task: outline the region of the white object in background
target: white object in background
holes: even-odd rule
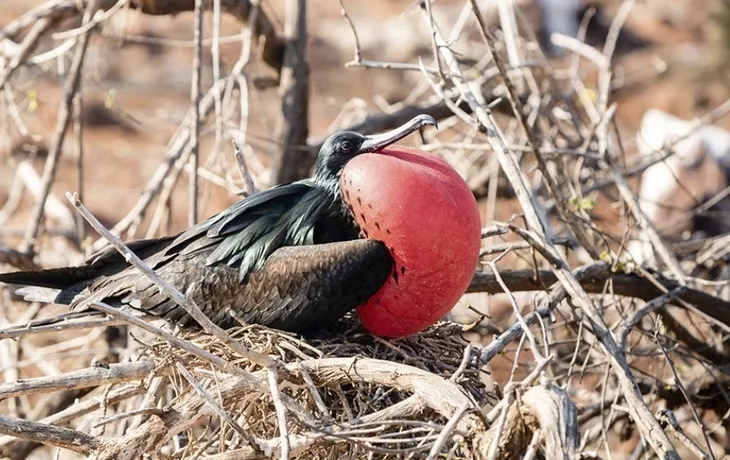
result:
[[[642,175],[639,196],[640,207],[662,236],[675,237],[686,231],[707,230],[694,227],[693,219],[683,218],[700,202],[721,192],[729,185],[728,176],[730,169],[730,132],[718,127],[709,125],[701,126],[695,121],[684,120],[657,109],[650,109],[643,115],[640,130],[637,134],[637,145],[640,157],[647,157],[669,146],[675,153],[664,160],[647,168]],[[637,238],[629,243],[628,250],[637,262],[654,262],[653,247],[639,234]],[[730,200],[726,199],[717,205],[717,209],[730,209]]]

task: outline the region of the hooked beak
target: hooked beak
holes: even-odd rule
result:
[[[438,129],[436,120],[430,115],[423,114],[415,117],[399,127],[387,132],[376,135],[366,136],[365,140],[361,145],[358,153],[366,153],[377,152],[388,146],[393,144],[406,137],[416,131],[427,125],[432,125]]]

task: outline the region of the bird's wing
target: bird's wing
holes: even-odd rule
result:
[[[393,260],[384,243],[374,240],[354,240],[327,244],[284,247],[276,250],[259,270],[253,272],[245,284],[240,284],[237,269],[222,263],[209,268],[202,258],[173,260],[158,271],[161,276],[191,298],[212,321],[223,327],[236,326],[236,317],[246,322],[296,332],[319,328],[338,319],[364,302],[379,290],[393,270]],[[190,326],[196,324],[183,309],[163,293],[146,276],[129,269],[105,284],[92,285],[88,294],[74,302],[73,309],[85,309],[90,303],[102,301],[118,307],[127,307],[160,317],[183,326]]]
[[[292,226],[280,220],[302,200],[309,196],[318,197],[318,190],[306,180],[276,187],[252,195],[221,212],[175,236],[127,242],[128,247],[156,270],[177,258],[194,258],[202,252],[209,254],[215,248],[214,255],[209,257],[208,264],[227,263],[238,268],[243,279],[251,269],[260,267],[270,253],[289,242],[287,231]],[[58,303],[68,303],[79,293],[92,283],[106,284],[130,266],[114,248],[108,247],[93,255],[81,266],[0,274],[0,281],[8,284],[34,286],[56,290]],[[288,244],[307,244],[305,237],[302,242],[294,241]],[[247,255],[242,265],[242,255]]]
[[[247,286],[247,293],[243,316],[248,322],[264,324],[284,330],[301,331],[314,328],[319,329],[337,320],[356,307],[364,303],[381,288],[393,270],[393,258],[384,243],[376,240],[361,239],[351,241],[307,246],[287,247],[277,250],[259,272],[253,274]],[[273,288],[277,300],[266,308],[265,304]]]
[[[309,244],[313,242],[312,232],[318,218],[316,211],[319,205],[328,198],[308,181],[302,181],[272,188],[250,196],[204,222],[183,232],[163,251],[157,261],[157,266],[168,263],[172,259],[185,259],[196,258],[206,253],[206,265],[211,266],[222,264],[238,268],[240,281],[245,280],[250,272],[261,267],[268,256],[281,247],[289,245]],[[302,215],[306,223],[301,222]]]

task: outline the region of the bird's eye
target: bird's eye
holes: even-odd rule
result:
[[[344,141],[340,143],[339,148],[342,153],[347,154],[351,153],[352,149],[352,143],[349,141]]]

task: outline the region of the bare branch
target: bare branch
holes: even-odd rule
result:
[[[0,415],[0,433],[14,436],[21,439],[68,449],[83,455],[87,455],[95,449],[100,448],[102,444],[100,440],[83,432],[66,428],[57,427],[52,425],[20,419]]]
[[[274,184],[291,182],[308,175],[307,150],[306,146],[309,130],[309,68],[306,56],[307,40],[307,27],[306,22],[307,0],[286,0],[285,5],[285,21],[284,32],[287,42],[279,89],[281,96],[281,113],[276,125],[274,138],[276,142],[276,150],[274,156]]]
[[[24,236],[24,243],[23,252],[33,254],[44,213],[46,201],[57,172],[57,165],[64,143],[65,137],[71,121],[71,113],[73,109],[73,101],[79,88],[83,63],[91,32],[90,29],[78,39],[75,52],[64,89],[64,101],[59,107],[59,112],[43,174],[43,185],[30,216],[29,225]],[[91,7],[87,7],[84,16],[84,23],[91,21],[92,14]]]
[[[92,387],[107,383],[117,383],[142,379],[155,370],[155,364],[151,361],[141,361],[123,364],[113,364],[108,367],[94,367],[55,376],[39,377],[0,384],[0,399],[38,393]]]

